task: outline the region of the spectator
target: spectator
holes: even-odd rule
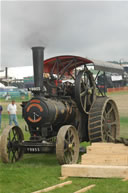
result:
[[[1,104],[0,106],[0,129],[1,127],[1,120],[2,114],[1,116],[3,109]]]
[[[15,100],[12,100],[12,103],[8,105],[7,109],[9,116],[9,125],[13,125],[12,124],[13,121],[17,127],[18,125],[16,113],[17,111],[17,107],[15,103]]]

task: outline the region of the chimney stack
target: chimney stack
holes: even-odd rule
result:
[[[33,58],[33,62],[34,78],[34,86],[36,87],[40,87],[40,90],[43,91],[43,70],[44,54],[44,47],[32,47]]]

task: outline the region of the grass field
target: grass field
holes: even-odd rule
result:
[[[64,182],[58,179],[61,175],[61,168],[56,159],[56,156],[53,154],[37,154],[39,155],[25,154],[20,161],[14,164],[3,164],[0,160],[0,193],[30,193],[34,191],[48,187],[56,184]],[[121,179],[100,179],[78,178],[69,178],[66,180],[72,180],[73,183],[64,187],[60,189],[60,188],[49,192],[54,193],[72,193],[82,188],[91,184],[97,184],[94,188],[87,192],[94,193],[128,193],[128,181],[122,183]],[[119,110],[120,115],[121,131],[121,136],[128,137],[128,101],[127,103],[128,97],[128,93],[120,93],[118,94],[111,94],[110,96],[116,100]],[[2,129],[5,128],[8,123],[8,117],[6,109],[7,105],[7,102],[1,101],[4,108],[2,120]],[[18,101],[18,119],[20,127],[23,128],[26,140],[29,136],[29,133],[25,132],[24,127],[25,123],[21,117],[21,111],[20,104]]]

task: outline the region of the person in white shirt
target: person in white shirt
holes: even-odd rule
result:
[[[17,127],[18,125],[16,113],[17,111],[17,107],[14,100],[12,100],[12,103],[8,105],[7,109],[9,117],[9,125],[13,125],[12,124],[13,121]]]

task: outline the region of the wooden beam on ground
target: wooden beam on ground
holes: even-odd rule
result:
[[[68,182],[61,183],[47,188],[33,192],[31,193],[38,193],[47,192],[53,190],[57,188],[60,188],[66,185],[72,184],[72,181],[66,181]]]
[[[96,186],[94,185],[96,184],[91,184],[93,185],[90,185],[86,187],[75,192],[73,193],[82,193],[87,191]]]
[[[86,165],[104,165],[119,166],[128,166],[128,154],[124,153],[126,154],[84,154],[82,155],[81,164]]]
[[[97,145],[96,147],[96,145],[88,146],[87,149],[87,154],[102,154],[102,155],[106,154],[104,155],[109,154],[128,154],[128,146],[126,146],[122,144],[116,144],[110,145],[109,142],[107,146],[107,144],[102,145],[102,142],[101,145]]]
[[[110,143],[106,142],[101,142],[97,143],[99,142],[95,142],[91,144],[91,146],[96,147],[96,148],[100,146],[100,147],[103,146],[101,147],[106,146],[108,146],[113,147],[111,146],[120,147],[124,147],[126,145],[119,143],[114,143],[108,142]]]
[[[64,176],[80,177],[84,177],[105,178],[126,178],[128,175],[128,166],[106,166],[100,165],[102,166],[96,165],[85,165],[77,164],[73,164],[71,165],[62,165],[61,168],[61,175]]]
[[[68,178],[68,176],[63,176],[58,178],[61,180],[64,180]]]
[[[121,180],[125,182],[126,181],[128,181],[128,178],[125,178]]]

